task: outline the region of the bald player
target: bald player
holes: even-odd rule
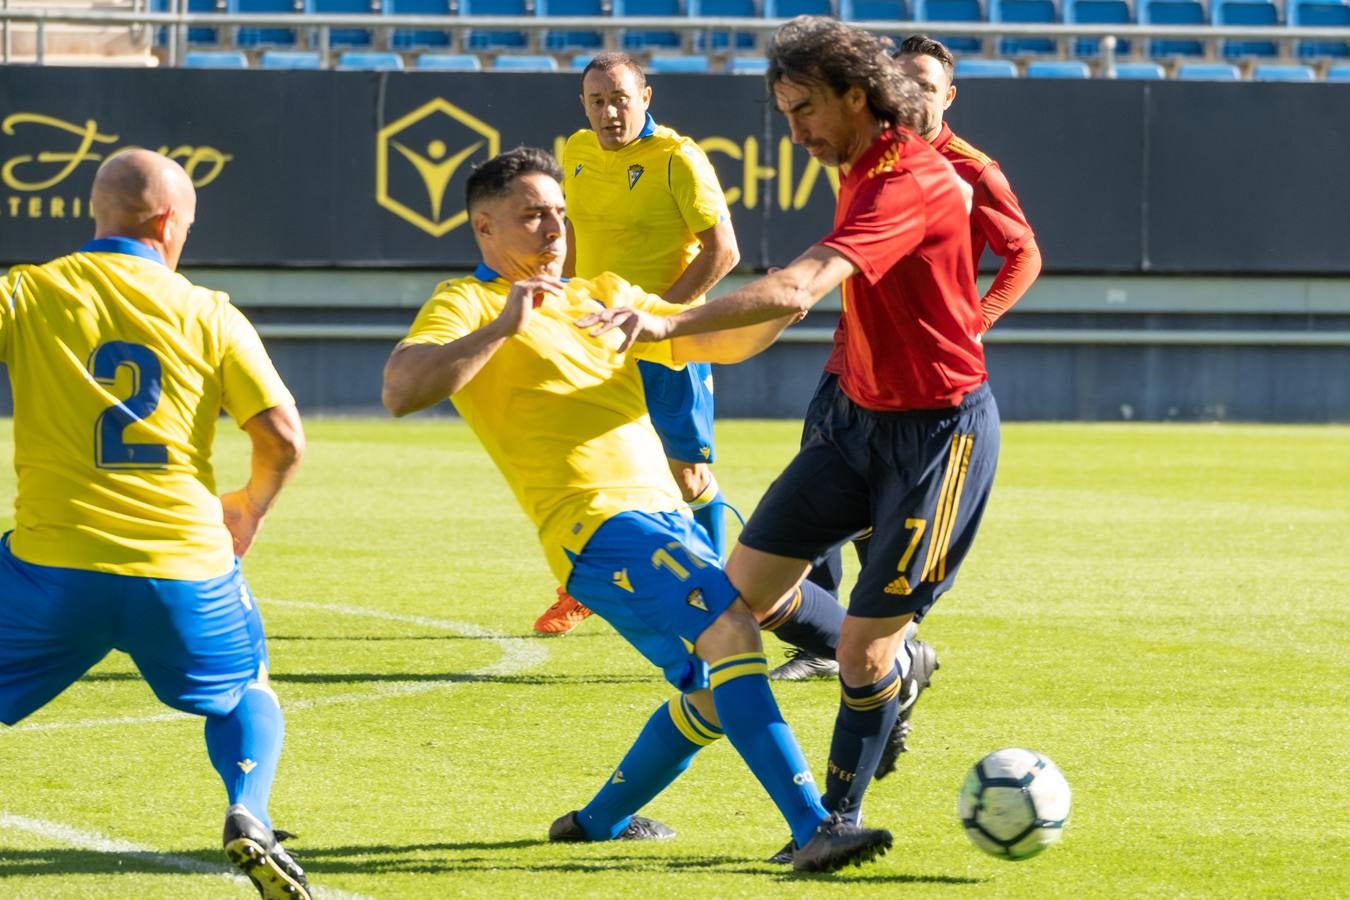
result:
[[[180,165],[155,153],[137,148],[110,158],[96,174],[92,195],[96,237],[71,254],[41,265],[15,266],[0,282],[0,362],[7,364],[14,396],[16,527],[0,539],[0,720],[11,726],[44,706],[114,649],[127,653],[162,703],[204,718],[207,752],[226,789],[224,852],[266,898],[310,898],[305,874],[281,845],[268,814],[268,801],[282,745],[284,718],[271,687],[262,621],[239,565],[302,456],[305,440],[296,407],[251,325],[224,294],[196,286],[175,271],[196,212],[195,188]],[[210,458],[216,423],[224,409],[252,440],[251,475],[240,489],[217,496]]]

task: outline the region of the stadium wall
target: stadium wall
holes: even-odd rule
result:
[[[1345,252],[1350,181],[1340,177],[1328,149],[1350,144],[1350,84],[966,80],[949,117],[958,133],[1001,160],[1038,234],[1047,274],[988,339],[991,369],[1006,417],[1042,419],[1203,418],[1286,421],[1350,421],[1350,255]],[[0,265],[60,256],[91,234],[87,195],[96,164],[123,146],[157,147],[183,162],[199,187],[199,218],[183,262],[195,280],[226,289],[260,326],[278,363],[307,409],[369,411],[378,401],[379,370],[387,351],[439,277],[476,261],[462,206],[463,180],[474,162],[522,142],[556,147],[582,120],[575,75],[78,69],[0,66]],[[700,140],[717,167],[733,211],[747,270],[784,263],[824,233],[832,213],[832,177],[787,140],[761,79],[746,76],[664,75],[654,79],[658,119]],[[796,416],[814,386],[837,308],[827,304],[778,348],[719,377],[719,407],[725,415]]]

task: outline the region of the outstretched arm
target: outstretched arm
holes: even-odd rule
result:
[[[727,329],[739,329],[782,320],[773,336],[790,322],[803,316],[812,306],[856,271],[852,262],[836,250],[816,244],[787,266],[708,303],[668,317],[647,314],[630,308],[606,309],[583,318],[576,323],[581,327],[589,327],[593,336],[618,328],[626,335],[620,349],[627,349],[634,342],[672,339]],[[747,332],[756,341],[763,340],[763,333]],[[694,354],[684,359],[703,358]]]
[[[400,417],[435,404],[459,391],[472,380],[506,340],[525,329],[537,294],[561,292],[562,284],[557,278],[537,276],[513,284],[502,313],[491,322],[457,340],[442,345],[409,343],[399,344],[391,354],[384,369],[382,402],[392,415]]]
[[[305,447],[305,436],[296,406],[288,404],[267,409],[249,419],[242,427],[252,441],[251,474],[244,488],[221,495],[224,522],[232,537],[234,554],[242,558],[250,549],[266,515],[275,503],[282,489],[298,469]]]

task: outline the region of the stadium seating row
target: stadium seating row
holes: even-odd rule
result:
[[[1133,24],[1205,27],[1209,25],[1275,28],[1283,26],[1350,27],[1350,0],[1285,0],[1282,6],[1268,0],[832,0],[186,0],[191,12],[430,15],[451,17],[488,15],[541,17],[592,16],[607,18],[686,17],[696,29],[696,19],[714,17],[783,18],[803,14],[828,14],[854,21],[983,22],[1030,24]],[[462,45],[469,50],[524,50],[530,46],[526,31],[475,28],[468,31]],[[296,30],[287,28],[240,28],[229,45],[244,48],[294,48],[301,42]],[[625,28],[620,41],[623,48],[657,52],[685,49],[680,31]],[[388,45],[395,50],[448,49],[453,44],[450,28],[394,30]],[[993,52],[1004,57],[1056,55],[1061,49],[1052,37],[1012,36],[997,39]],[[599,49],[604,42],[601,31],[548,30],[539,49],[558,52]],[[757,43],[754,33],[697,30],[692,49],[697,52],[753,49]],[[1153,58],[1205,56],[1205,42],[1191,39],[1154,39],[1147,41],[1146,55]],[[1278,42],[1270,40],[1225,40],[1220,48],[1224,58],[1268,58],[1280,55]],[[1303,58],[1350,58],[1350,40],[1297,41],[1296,53]],[[377,39],[371,29],[333,29],[329,44],[338,48],[373,48]],[[983,39],[958,35],[944,38],[956,53],[980,55],[987,51]],[[219,29],[195,27],[187,32],[192,46],[222,46]],[[1083,58],[1100,55],[1098,38],[1077,38],[1070,41],[1069,54]],[[1116,52],[1123,56],[1131,54],[1130,42],[1122,41]],[[161,10],[170,0],[155,0]]]
[[[653,55],[648,67],[653,73],[722,73],[763,75],[767,64],[763,57],[734,56],[724,69],[707,55]],[[337,70],[402,70],[408,67],[399,53],[378,51],[345,51],[337,58]],[[417,70],[476,72],[485,68],[478,54],[425,53],[418,55],[410,68]],[[1031,60],[1024,65],[1026,78],[1088,79],[1094,74],[1082,60]],[[1019,66],[1008,59],[964,58],[957,61],[956,78],[1019,78]],[[536,54],[502,54],[491,60],[491,71],[549,72],[563,69],[555,56]],[[200,51],[187,52],[183,65],[194,68],[250,69],[248,57],[242,50]],[[319,52],[270,50],[259,56],[259,66],[268,69],[323,69]],[[1182,80],[1242,81],[1242,72],[1232,63],[1189,63],[1178,65],[1175,77]],[[1264,63],[1253,66],[1251,77],[1255,81],[1311,82],[1319,80],[1312,66]],[[1167,76],[1163,66],[1154,62],[1118,62],[1113,69],[1117,79],[1160,80]],[[1330,66],[1324,80],[1350,82],[1350,63]],[[580,53],[571,59],[570,71],[580,71],[593,55]]]

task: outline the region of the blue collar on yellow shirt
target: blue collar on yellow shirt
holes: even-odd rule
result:
[[[493,281],[502,277],[500,274],[483,262],[480,262],[476,267],[473,273],[473,277],[478,280],[485,283]],[[570,281],[565,277],[560,279],[564,282]]]
[[[140,257],[163,265],[167,265],[166,261],[156,250],[137,240],[123,237],[107,237],[90,240],[79,248],[79,252],[106,253],[118,253]]]
[[[636,138],[640,139],[652,136],[656,128],[656,124],[652,115],[647,112],[644,126]]]

